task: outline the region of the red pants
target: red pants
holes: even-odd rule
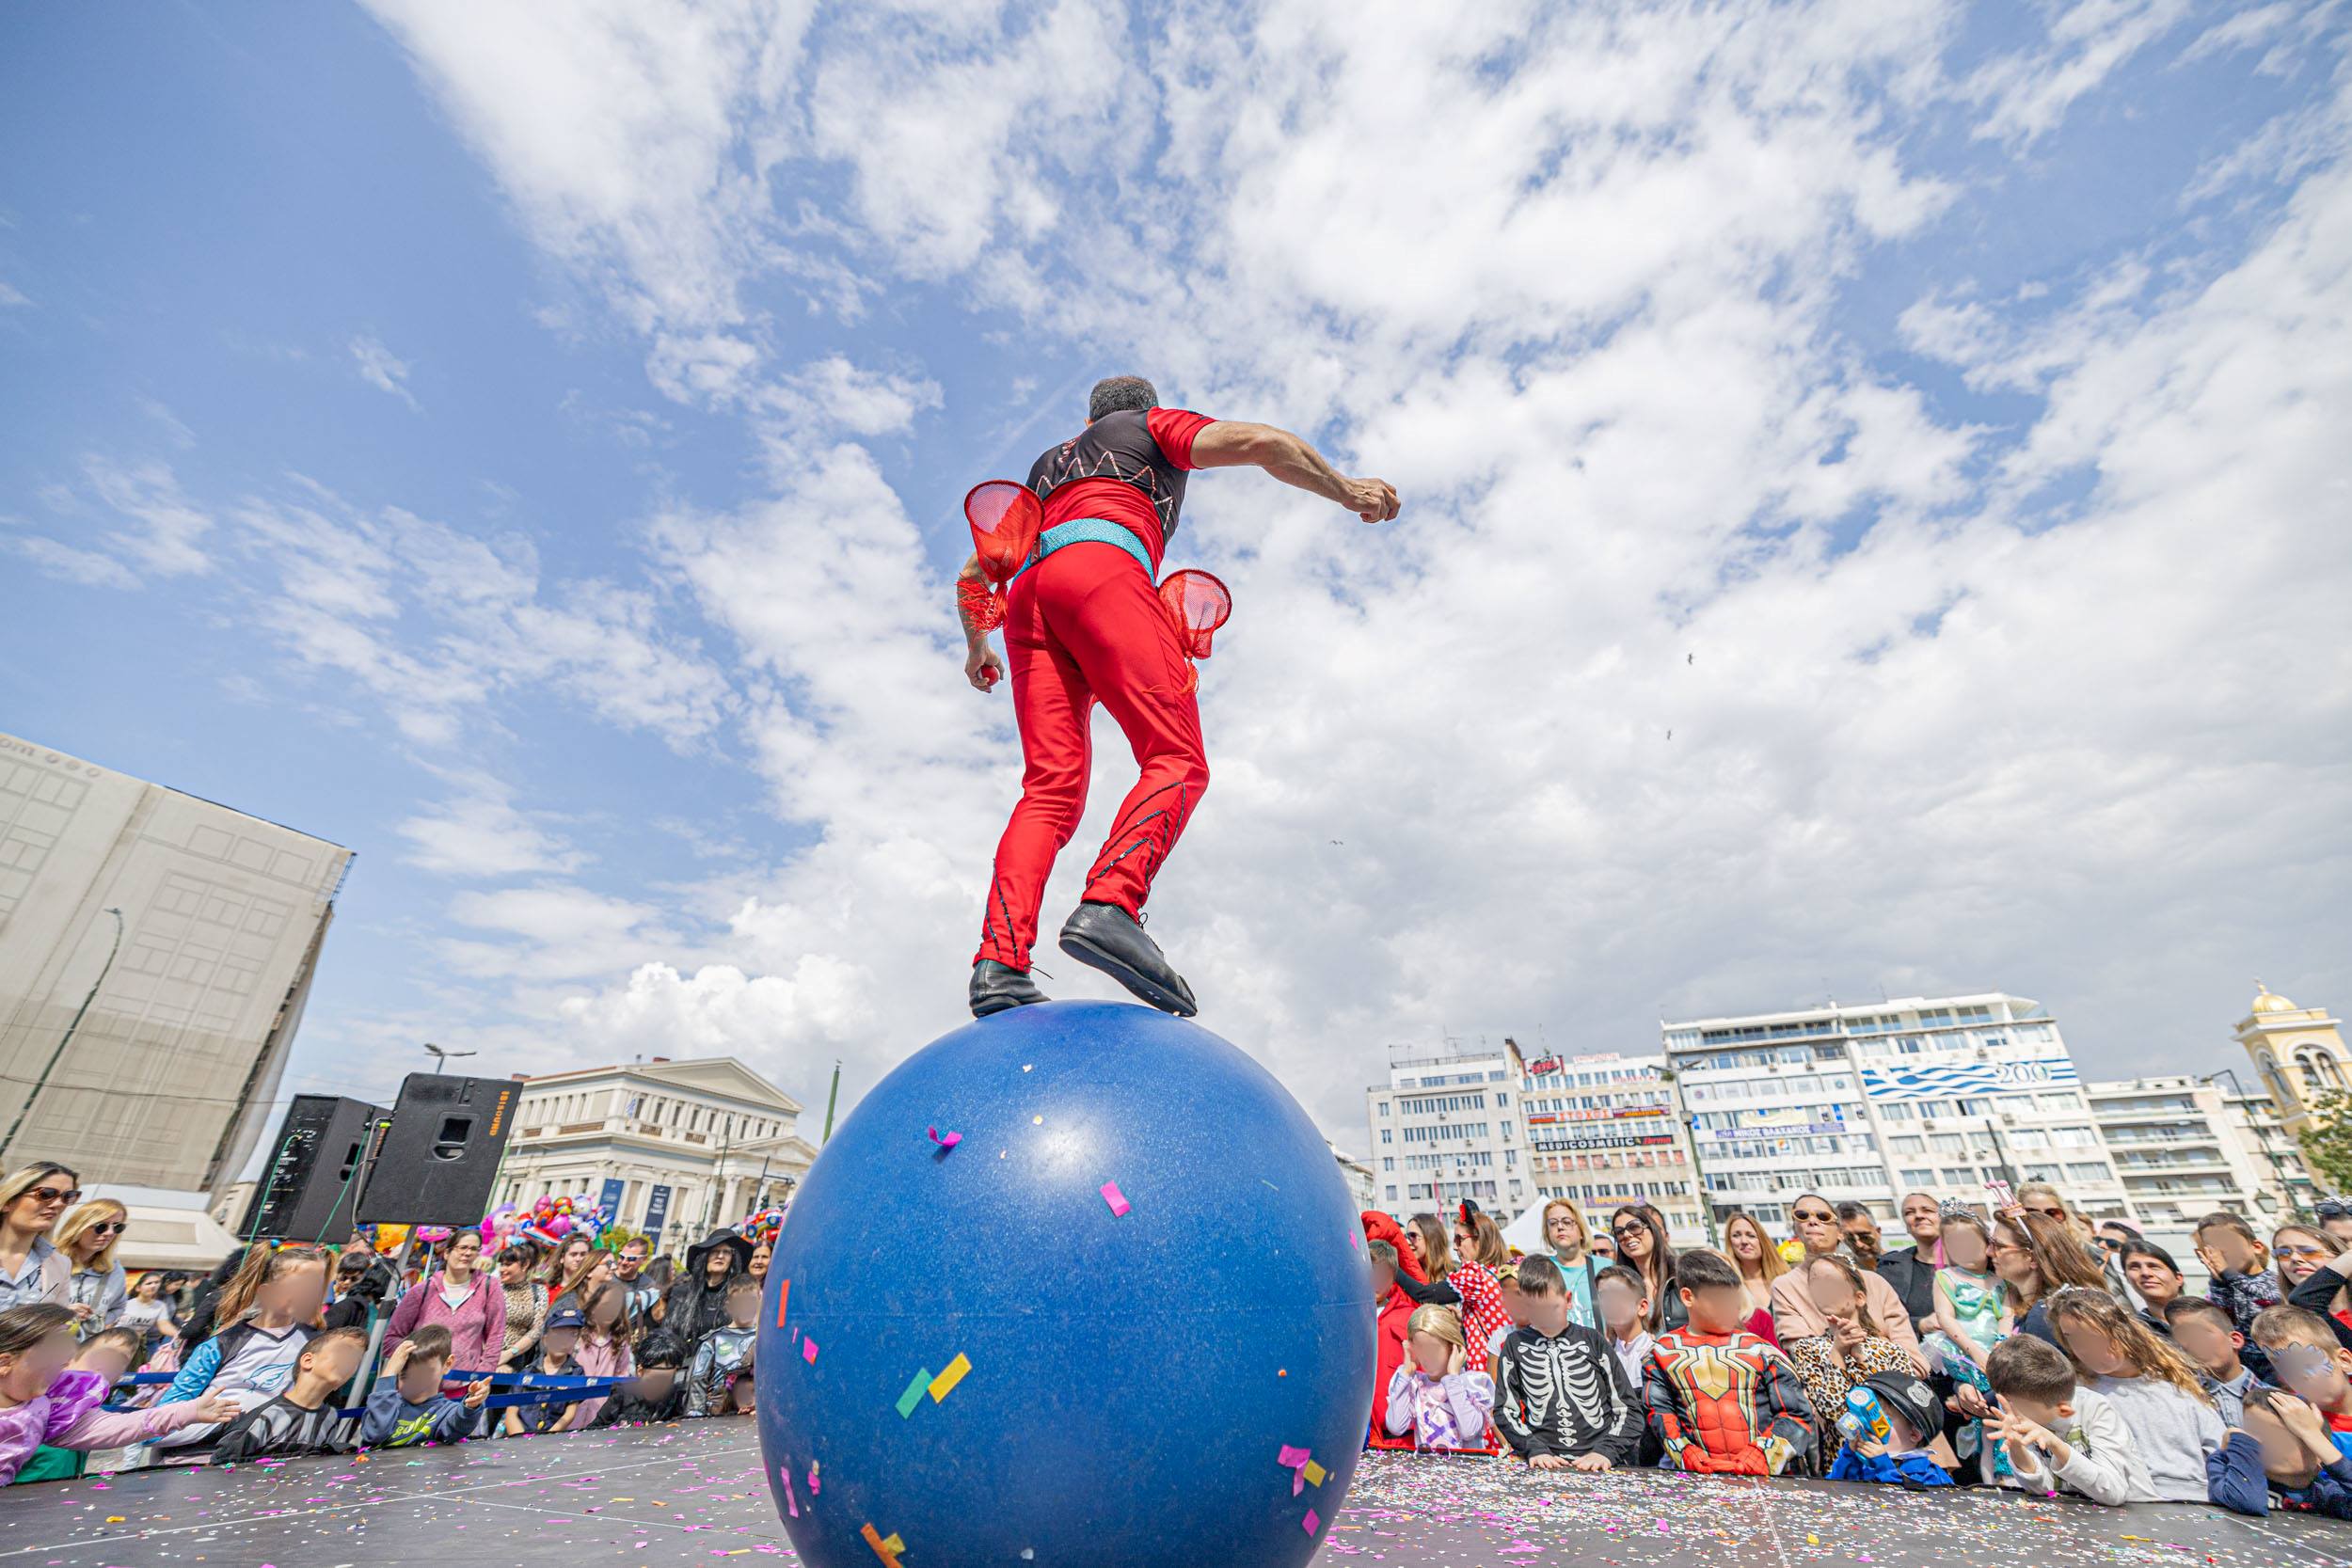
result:
[[[1013,704],[1025,757],[1023,791],[998,846],[978,959],[991,958],[1026,972],[1045,884],[1056,855],[1073,835],[1082,816],[1090,772],[1089,719],[1095,701],[1108,709],[1129,740],[1141,771],[1091,869],[1082,897],[1139,913],[1157,870],[1168,857],[1210,779],[1189,670],[1152,584],[1138,562],[1117,546],[1089,540],[1057,550],[1019,578],[1009,591],[1005,634]]]

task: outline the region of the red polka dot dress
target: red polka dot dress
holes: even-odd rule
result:
[[[1469,1370],[1487,1371],[1488,1344],[1494,1335],[1513,1326],[1503,1305],[1495,1275],[1486,1266],[1474,1262],[1460,1262],[1445,1278],[1461,1295]]]

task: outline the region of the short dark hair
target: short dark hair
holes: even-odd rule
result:
[[[1677,1260],[1675,1280],[1678,1287],[1695,1291],[1703,1289],[1741,1286],[1743,1282],[1738,1269],[1729,1259],[1708,1249],[1694,1248],[1682,1254]]]
[[[440,1324],[427,1324],[417,1329],[405,1338],[410,1360],[450,1360],[453,1354],[453,1342],[449,1328]]]
[[[1541,1255],[1532,1255],[1522,1259],[1518,1267],[1517,1279],[1521,1291],[1529,1295],[1545,1296],[1565,1292],[1565,1278],[1554,1259]]]
[[[356,1326],[347,1325],[324,1331],[312,1337],[305,1345],[301,1354],[306,1355],[321,1352],[334,1344],[349,1342],[365,1348],[369,1337],[366,1332]]]
[[[2304,1341],[2322,1348],[2335,1348],[2337,1343],[2328,1320],[2308,1309],[2288,1305],[2277,1305],[2264,1308],[2255,1315],[2249,1337],[2266,1351]]]
[[[2068,1402],[2073,1399],[2078,1379],[2074,1364],[2062,1352],[2032,1334],[2015,1334],[1994,1346],[1987,1358],[1986,1376],[1996,1395],[2019,1395],[2051,1403]]]
[[[761,1283],[747,1275],[739,1275],[728,1283],[725,1291],[725,1299],[731,1302],[737,1296],[747,1293],[756,1296],[761,1289]]]
[[[1633,1290],[1638,1299],[1645,1299],[1648,1293],[1648,1284],[1637,1271],[1621,1264],[1612,1264],[1599,1270],[1595,1276],[1595,1284],[1614,1280]]]
[[[2177,1325],[2185,1317],[2209,1315],[2217,1320],[2225,1332],[2236,1332],[2235,1316],[2227,1308],[2206,1298],[2183,1295],[2166,1304],[2160,1314],[2169,1326]]]
[[[1096,421],[1116,412],[1151,410],[1160,405],[1156,390],[1150,381],[1135,375],[1115,375],[1098,382],[1090,391],[1088,419]]]
[[[1836,1215],[1841,1223],[1858,1220],[1870,1220],[1874,1225],[1877,1219],[1866,1206],[1856,1201],[1847,1200],[1838,1203],[1836,1207]]]
[[[534,1250],[522,1245],[511,1243],[500,1249],[494,1260],[499,1264],[518,1263],[528,1265],[535,1261],[536,1254]]]
[[[105,1344],[119,1348],[133,1364],[137,1362],[145,1345],[145,1336],[139,1329],[118,1326],[102,1330],[90,1336],[81,1346],[83,1353]]]
[[[2136,1236],[2131,1240],[2122,1243],[2117,1250],[2119,1264],[2122,1260],[2142,1256],[2154,1259],[2177,1275],[2183,1273],[2175,1259],[2166,1249],[2155,1243]]]
[[[1372,1262],[1393,1268],[1398,1265],[1398,1254],[1393,1244],[1382,1239],[1375,1238],[1367,1243],[1367,1253]]]

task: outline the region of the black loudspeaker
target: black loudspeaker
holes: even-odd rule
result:
[[[514,1081],[414,1072],[405,1080],[387,1132],[359,1200],[358,1214],[362,1221],[461,1227],[477,1223],[488,1209],[494,1181],[509,1134],[519,1085]]]
[[[243,1240],[268,1239],[341,1242],[350,1233],[371,1137],[387,1114],[380,1107],[342,1097],[301,1094],[294,1098],[283,1121],[276,1150],[262,1177],[237,1233]]]

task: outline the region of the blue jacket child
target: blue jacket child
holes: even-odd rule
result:
[[[1952,1479],[1921,1447],[1925,1435],[1938,1430],[1935,1413],[1940,1406],[1928,1384],[1907,1371],[1876,1374],[1849,1391],[1847,1411],[1837,1418],[1847,1440],[1827,1474],[1830,1480],[1925,1487],[1953,1485]]]

